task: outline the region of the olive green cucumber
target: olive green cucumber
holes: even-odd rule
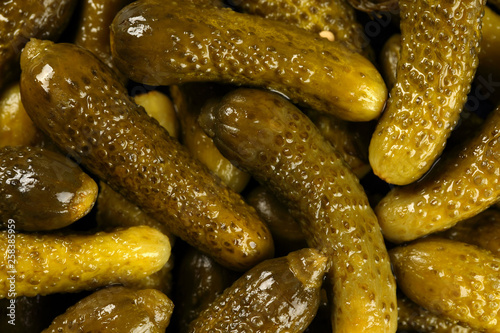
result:
[[[284,333],[296,333],[303,332],[313,319],[319,306],[320,300],[320,290],[323,276],[327,267],[327,258],[316,250],[307,248],[291,253],[285,257],[267,260],[259,264],[247,272],[221,295],[191,323],[188,332],[192,333],[211,332]]]
[[[431,233],[447,229],[461,221],[474,216],[497,202],[500,197],[500,162],[498,158],[500,151],[500,108],[496,108],[484,123],[479,132],[460,150],[451,150],[449,154],[442,159],[426,177],[420,181],[406,186],[394,188],[380,201],[375,210],[384,235],[389,240],[396,243],[412,240]]]
[[[14,298],[18,296],[32,296],[66,292],[76,292],[84,290],[90,290],[107,285],[131,282],[139,280],[160,270],[166,263],[170,256],[170,245],[168,237],[155,229],[145,226],[139,226],[107,233],[101,232],[94,234],[58,234],[14,233],[10,227],[8,231],[0,231],[0,294],[0,298]]]
[[[498,332],[500,328],[500,258],[493,255],[488,251],[466,243],[439,238],[426,238],[412,243],[408,245],[395,248],[390,251],[391,260],[398,283],[399,288],[414,302],[434,313],[459,322],[474,329],[489,332]]]
[[[228,9],[199,7],[183,1],[138,0],[121,10],[115,18],[111,27],[111,49],[115,63],[122,72],[135,81],[151,85],[169,85],[197,81],[212,81],[265,87],[285,94],[293,101],[326,113],[332,113],[343,119],[355,121],[367,121],[378,117],[384,107],[387,96],[387,90],[382,78],[375,67],[368,60],[339,43],[332,43],[302,29],[251,15],[238,13]]]
[[[424,0],[413,1],[403,0],[399,2],[401,20],[401,55],[397,70],[396,84],[391,91],[387,106],[372,137],[369,153],[370,163],[375,174],[390,184],[405,185],[415,181],[428,171],[443,150],[447,139],[457,123],[461,111],[466,101],[477,66],[481,35],[481,19],[484,7],[485,0],[462,0],[455,2],[440,2]]]
[[[245,270],[266,258],[271,257],[273,252],[273,242],[267,227],[260,221],[254,209],[244,203],[241,197],[226,187],[193,158],[188,153],[156,120],[148,116],[143,108],[134,103],[108,66],[100,61],[89,51],[71,44],[58,44],[33,39],[26,46],[22,55],[21,93],[23,104],[36,125],[64,150],[80,162],[91,172],[159,222],[166,224],[171,232],[212,256],[222,264],[238,270]]]
[[[334,332],[395,332],[397,323],[396,288],[387,252],[377,219],[357,178],[342,159],[340,155],[319,132],[312,122],[291,103],[277,94],[259,90],[242,88],[227,94],[211,112],[202,112],[199,121],[204,130],[211,136],[221,152],[240,167],[249,172],[281,201],[286,204],[292,216],[300,223],[308,245],[322,250],[333,264],[327,275],[333,290],[332,323]]]
[[[79,166],[69,159],[59,154],[42,148],[21,146],[15,147],[6,146],[0,149],[0,226],[6,229],[9,225],[8,220],[14,221],[16,230],[35,231],[59,229],[71,224],[87,214],[92,208],[97,198],[98,187],[94,180],[81,170]]]
[[[64,332],[68,333],[87,332],[105,332],[110,333],[133,332],[164,333],[169,323],[174,306],[171,300],[165,295],[159,291],[154,289],[134,290],[119,286],[115,286],[97,291],[81,300],[76,304],[67,309],[65,313],[58,316],[49,327],[42,331],[42,333],[53,333]]]

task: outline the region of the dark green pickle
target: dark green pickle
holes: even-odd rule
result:
[[[14,224],[16,230],[35,231],[59,229],[71,224],[85,215],[91,210],[97,198],[98,189],[97,184],[74,163],[69,159],[57,153],[40,148],[20,147],[7,147],[0,148],[0,227],[5,228],[10,224]]]
[[[360,332],[364,331],[388,333],[396,331],[396,288],[387,252],[377,219],[359,182],[341,156],[319,132],[312,122],[291,103],[277,94],[253,89],[238,89],[226,95],[216,107],[200,114],[199,123],[211,137],[224,155],[243,169],[251,173],[261,184],[265,186],[282,202],[286,204],[292,216],[300,223],[308,245],[322,250],[333,264],[328,274],[334,301],[332,309],[332,323],[334,332]]]
[[[174,305],[168,297],[159,291],[154,289],[137,290],[116,286],[100,290],[83,299],[56,318],[48,328],[41,333],[72,332],[99,332],[120,333],[135,332],[164,333],[166,328],[169,324]]]
[[[90,171],[158,221],[165,224],[175,234],[194,246],[209,254],[222,264],[237,270],[244,270],[273,255],[273,243],[269,231],[253,209],[244,202],[241,197],[225,186],[204,167],[191,157],[185,149],[141,107],[134,103],[110,69],[89,51],[71,44],[59,44],[32,39],[25,48],[22,57],[21,93],[23,104],[36,125],[64,150],[76,158]]]
[[[316,314],[320,301],[320,292],[323,276],[327,268],[327,258],[316,250],[308,248],[291,253],[287,256],[264,261],[247,272],[221,295],[190,324],[189,333],[209,332],[270,333],[294,333],[303,332],[311,322]]]
[[[176,296],[174,301],[176,305],[175,314],[175,318],[177,322],[177,328],[176,332],[183,333],[188,331],[188,327],[191,321],[195,320],[203,310],[207,309],[212,302],[228,287],[236,280],[237,276],[236,274],[223,267],[205,254],[193,248],[189,248],[182,258],[179,267],[176,280]]]
[[[119,12],[111,27],[111,49],[115,63],[122,72],[135,81],[151,85],[168,85],[198,81],[210,81],[266,87],[283,93],[293,101],[326,113],[332,113],[343,119],[357,121],[367,121],[377,118],[383,110],[387,96],[387,90],[380,74],[370,61],[339,43],[332,43],[308,31],[282,23],[247,14],[238,13],[228,9],[202,7],[179,1],[140,0],[129,5]]]
[[[247,195],[246,200],[249,204],[255,208],[257,212],[264,222],[266,222],[272,234],[275,245],[276,255],[285,255],[290,252],[307,246],[305,239],[298,222],[293,219],[288,210],[274,195],[263,186],[259,186],[254,189]]]
[[[6,83],[16,78],[20,71],[19,66],[19,60],[21,52],[25,44],[32,38],[48,39],[53,40],[58,38],[69,21],[77,2],[76,0],[27,0],[23,1],[4,1],[0,7],[0,50],[0,90],[4,87]]]

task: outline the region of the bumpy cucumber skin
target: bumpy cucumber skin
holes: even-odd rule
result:
[[[188,154],[188,152],[139,106],[128,97],[126,89],[117,81],[110,69],[87,50],[68,44],[57,44],[47,41],[31,40],[23,52],[22,63],[21,90],[23,104],[35,123],[63,149],[70,153],[90,171],[158,221],[166,224],[173,234],[177,235],[192,245],[211,255],[222,264],[238,270],[244,270],[273,255],[273,242],[267,227],[260,221],[254,209],[245,204],[241,197],[226,187]]]
[[[320,289],[323,275],[327,267],[327,258],[314,249],[307,248],[291,253],[287,256],[264,261],[247,272],[212,303],[209,308],[203,311],[198,318],[191,323],[188,333],[212,332],[220,332],[291,333],[303,332],[313,319],[319,306],[320,298]]]
[[[459,241],[475,245],[481,248],[489,250],[495,255],[500,257],[500,211],[494,209],[490,209],[467,220],[461,222],[452,228],[440,233],[437,233],[436,236]]]
[[[68,158],[56,153],[40,148],[21,146],[0,148],[0,226],[7,228],[9,218],[15,221],[17,230],[34,231],[50,230],[62,228],[74,222],[88,213],[93,206],[97,198],[98,189],[97,184],[74,163]]]
[[[382,78],[376,69],[367,59],[338,43],[332,43],[302,29],[251,15],[238,13],[227,9],[200,8],[188,3],[174,1],[140,0],[131,4],[118,13],[111,28],[111,47],[114,60],[120,70],[133,80],[152,85],[169,85],[197,81],[211,81],[267,87],[287,95],[294,102],[307,105],[316,110],[334,114],[343,119],[355,121],[367,121],[378,117],[384,107],[387,96],[387,90]]]
[[[108,233],[101,232],[93,235],[81,235],[31,234],[15,233],[15,261],[14,265],[9,256],[9,242],[12,238],[7,230],[0,233],[0,262],[0,298],[13,298],[9,291],[10,283],[7,279],[14,275],[16,296],[29,296],[44,295],[61,292],[75,292],[83,290],[89,290],[106,285],[139,280],[161,269],[170,257],[170,245],[168,237],[155,229],[144,226],[140,226]],[[16,272],[11,272],[13,264]]]
[[[387,107],[373,135],[369,153],[370,160],[374,173],[390,184],[405,185],[417,180],[431,167],[436,158],[440,155],[466,101],[470,86],[478,64],[481,20],[485,0],[466,0],[441,2],[424,0],[414,1],[403,0],[399,4],[401,12],[402,47],[397,72],[397,84],[392,88]]]
[[[117,286],[100,290],[86,297],[70,308],[63,314],[54,319],[51,325],[41,333],[74,332],[107,332],[112,333],[135,332],[164,333],[169,323],[174,306],[172,302],[166,295],[155,289],[135,290]]]
[[[8,3],[3,3],[0,7],[0,15],[2,19],[0,22],[0,68],[0,89],[9,81],[15,78],[19,73],[19,57],[24,46],[32,37],[43,39],[57,39],[69,21],[77,2],[76,0],[48,0],[44,1],[34,0],[27,0],[25,1],[12,1]]]
[[[479,333],[479,331],[466,327],[444,318],[425,309],[413,302],[403,295],[398,295],[398,329],[404,331],[424,333]]]
[[[497,202],[500,195],[500,158],[500,109],[497,108],[484,123],[480,133],[460,151],[445,157],[437,164],[435,169],[421,181],[403,187],[395,188],[386,195],[375,209],[385,237],[389,240],[396,243],[413,240],[430,233],[447,229],[459,222],[475,215]]]
[[[465,324],[475,329],[490,332],[498,332],[500,328],[500,259],[493,255],[488,251],[469,244],[440,238],[427,238],[408,245],[395,248],[390,251],[391,260],[399,286],[406,296],[421,306],[433,312]]]
[[[199,122],[225,156],[250,173],[262,184],[269,188],[280,200],[286,203],[293,217],[300,223],[309,246],[317,248],[328,254],[333,264],[328,276],[334,289],[333,293],[332,324],[335,332],[355,332],[367,330],[371,332],[395,332],[397,323],[395,282],[391,270],[388,256],[376,217],[369,205],[368,200],[358,180],[340,156],[321,135],[310,120],[288,101],[276,94],[252,89],[238,89],[224,97],[212,114],[202,113]]]
[[[335,40],[343,42],[357,52],[361,52],[365,44],[362,37],[363,31],[361,25],[356,21],[355,12],[346,0],[324,0],[320,1],[308,0],[301,0],[297,1],[287,0],[270,1],[264,0],[240,0],[235,2],[237,7],[247,13],[261,16],[269,19],[283,22],[290,25],[295,25],[301,28],[317,33],[324,31],[330,31],[334,34]]]

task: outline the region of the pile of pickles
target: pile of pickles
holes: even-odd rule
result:
[[[500,205],[500,109],[495,109],[500,81],[500,17],[495,3],[482,0],[386,0],[168,0],[11,0],[0,5],[0,332],[238,332],[337,333],[378,332],[500,332]]]

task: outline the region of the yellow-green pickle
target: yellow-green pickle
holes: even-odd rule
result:
[[[129,5],[118,13],[111,27],[111,48],[114,60],[119,69],[135,81],[151,85],[167,85],[198,81],[212,81],[265,87],[282,92],[294,101],[327,113],[332,113],[343,119],[357,121],[367,121],[377,118],[383,110],[387,96],[387,89],[378,71],[367,59],[339,43],[332,43],[302,29],[254,16],[237,13],[228,9],[206,8],[179,1],[140,0]]]
[[[20,55],[23,48],[27,41],[32,37],[44,39],[57,39],[61,34],[64,28],[68,23],[70,19],[77,2],[76,0],[47,0],[43,1],[35,0],[25,0],[23,1],[3,1],[0,7],[0,87],[1,90],[9,81],[13,80],[18,76],[20,71],[19,64]]]
[[[98,187],[94,180],[81,170],[73,161],[59,154],[41,148],[19,147],[2,147],[0,151],[0,226],[5,229],[10,224],[15,224],[15,230],[35,231],[59,229],[72,223],[84,216],[91,210],[97,198]]]
[[[395,281],[391,271],[389,259],[376,217],[358,180],[336,150],[321,135],[312,122],[291,103],[277,94],[259,90],[242,88],[229,93],[220,101],[219,106],[202,113],[199,120],[203,128],[211,137],[224,155],[252,174],[261,184],[268,187],[278,199],[285,203],[293,217],[299,222],[309,246],[317,248],[327,254],[333,265],[327,276],[333,289],[332,324],[335,332],[369,331],[374,332],[395,332],[397,321]]]
[[[398,66],[396,83],[391,92],[387,107],[378,123],[370,144],[369,158],[374,173],[390,184],[405,185],[418,180],[430,167],[443,150],[447,139],[458,121],[460,112],[465,104],[478,63],[481,21],[485,0],[435,1],[422,0],[414,1],[401,1],[399,3],[401,14],[401,54]]]
[[[440,315],[453,321],[457,321],[476,330],[483,330],[487,332],[500,332],[500,259],[488,251],[466,243],[440,238],[428,238],[416,241],[408,245],[395,248],[390,251],[391,260],[399,286],[406,296],[421,306],[436,314]]]
[[[150,333],[164,333],[166,328],[169,324],[174,305],[170,299],[158,290],[153,289],[135,290],[117,286],[100,290],[85,298],[70,308],[63,314],[54,319],[51,325],[41,333],[78,332],[94,332],[127,333],[139,332]]]
[[[21,89],[23,104],[35,123],[58,145],[77,159],[90,171],[158,221],[167,225],[171,232],[211,255],[222,264],[238,270],[245,270],[273,254],[273,242],[267,227],[258,217],[254,209],[247,205],[240,196],[225,186],[193,158],[188,153],[157,121],[147,115],[144,109],[133,102],[109,68],[87,50],[70,44],[58,44],[32,39],[22,53]]]
[[[392,242],[399,243],[415,239],[433,232],[445,230],[459,222],[480,213],[498,201],[500,194],[500,162],[498,158],[500,151],[500,108],[496,108],[484,123],[480,130],[462,149],[450,151],[425,178],[418,182],[406,186],[394,188],[385,196],[375,209],[385,237]]]
[[[276,258],[264,261],[247,272],[221,295],[191,323],[189,329],[190,333],[208,332],[285,333],[294,333],[303,332],[313,319],[320,303],[320,291],[322,279],[327,267],[327,258],[316,250],[307,248],[291,253],[285,257]]]
[[[13,298],[17,296],[29,296],[44,295],[60,292],[75,292],[83,290],[91,290],[102,286],[139,280],[160,270],[167,262],[170,256],[170,245],[168,237],[155,229],[145,226],[139,226],[107,233],[101,232],[94,234],[33,234],[16,233],[14,246],[10,241],[12,233],[8,231],[0,232],[0,298]]]

